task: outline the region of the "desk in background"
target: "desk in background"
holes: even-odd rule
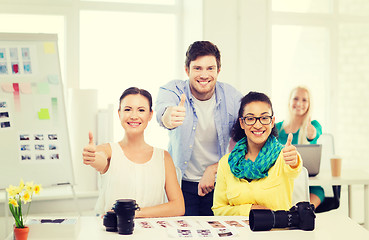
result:
[[[352,215],[352,185],[364,185],[364,227],[369,230],[369,174],[361,169],[356,170],[350,169],[342,169],[341,177],[332,177],[330,171],[324,171],[320,172],[317,176],[309,178],[309,186],[330,185],[348,185],[348,214],[351,219]]]

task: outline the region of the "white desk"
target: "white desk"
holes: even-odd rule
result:
[[[369,230],[369,174],[363,170],[357,169],[359,170],[347,169],[342,169],[341,177],[332,177],[330,171],[323,171],[316,176],[309,178],[309,185],[313,186],[322,185],[348,185],[348,204],[349,212],[348,210],[349,217],[352,217],[352,185],[364,185],[364,227]]]
[[[246,224],[246,227],[238,228],[238,235],[233,238],[216,238],[219,239],[256,239],[260,240],[279,239],[317,240],[328,240],[353,239],[358,240],[365,239],[369,239],[369,232],[348,217],[334,211],[330,211],[330,212],[318,214],[315,223],[315,230],[311,231],[296,230],[274,229],[270,231],[256,232],[252,232]],[[82,217],[79,219],[80,229],[77,239],[82,240],[88,239],[91,240],[130,239],[146,240],[147,239],[180,239],[178,238],[171,238],[169,237],[166,229],[159,227],[152,229],[144,229],[136,226],[133,235],[120,235],[116,232],[106,232],[102,223],[102,219],[98,217]],[[237,216],[220,217],[186,217],[164,218],[160,218],[156,220],[169,220],[169,221],[181,219],[192,221],[196,220],[201,221],[218,220],[222,221],[227,220],[235,220],[240,221],[245,219],[245,217]],[[34,238],[30,237],[29,240],[37,240]],[[201,238],[205,240],[210,238]],[[148,219],[152,221],[156,219]],[[47,239],[46,235],[43,239]],[[189,239],[196,239],[194,238],[186,238]]]

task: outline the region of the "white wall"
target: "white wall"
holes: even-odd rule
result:
[[[219,80],[229,83],[239,89],[244,95],[251,91],[259,91],[271,94],[271,84],[269,74],[270,66],[268,52],[268,18],[267,7],[268,1],[264,0],[229,0],[225,1],[219,0],[204,0],[203,13],[203,32],[204,40],[209,40],[216,44],[220,49],[222,56],[222,68]]]

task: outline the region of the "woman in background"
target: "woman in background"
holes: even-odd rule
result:
[[[278,140],[284,145],[287,141],[287,137],[289,133],[293,134],[292,144],[316,144],[318,139],[322,133],[322,128],[318,121],[315,120],[311,121],[311,95],[309,90],[305,87],[301,86],[296,86],[290,93],[288,109],[289,109],[289,114],[287,119],[283,121],[276,124],[278,131]],[[324,199],[325,196],[323,188],[320,186],[309,186],[310,196],[310,202],[317,208]]]
[[[91,131],[89,134],[89,143],[83,150],[83,163],[93,167],[104,176],[104,183],[99,199],[103,208],[100,213],[104,213],[111,210],[117,199],[135,199],[141,210],[136,211],[136,217],[163,217],[183,215],[185,210],[183,196],[177,178],[175,166],[169,153],[165,150],[153,147],[147,144],[144,139],[144,131],[153,115],[151,94],[145,90],[132,87],[125,90],[120,98],[118,112],[121,124],[125,132],[124,137],[119,143],[107,143],[96,146],[93,141],[93,137]],[[169,201],[165,203],[165,195],[166,195]]]
[[[277,141],[276,137],[277,131],[275,127],[275,118],[273,114],[272,104],[269,98],[265,94],[256,92],[250,92],[241,99],[241,104],[238,115],[239,119],[232,128],[232,138],[236,143],[231,153],[225,155],[219,162],[212,209],[215,215],[237,215],[248,216],[251,209],[260,209],[267,208],[273,210],[289,210],[292,206],[292,194],[294,183],[294,179],[300,174],[302,163],[299,156],[294,149],[294,154],[285,157],[282,149],[285,147]],[[290,145],[292,139],[291,135],[289,142],[286,146]]]

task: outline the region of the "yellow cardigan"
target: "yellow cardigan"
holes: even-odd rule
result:
[[[277,210],[289,210],[292,206],[292,193],[294,184],[294,180],[299,174],[301,172],[302,162],[300,155],[298,153],[298,165],[296,168],[292,168],[285,163],[282,150],[275,164],[269,169],[267,177],[249,182],[244,179],[240,179],[234,176],[231,171],[228,162],[229,154],[225,154],[219,162],[212,209],[215,215],[235,215],[248,216],[251,208],[252,204],[262,205],[274,211]]]

